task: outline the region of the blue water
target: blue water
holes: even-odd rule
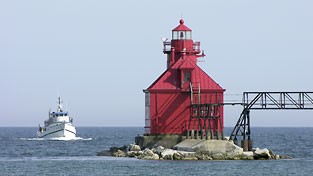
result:
[[[90,175],[193,175],[288,175],[312,175],[313,171],[313,128],[251,128],[254,147],[267,148],[272,149],[274,153],[286,155],[293,157],[293,159],[287,160],[251,161],[161,161],[139,160],[131,158],[120,158],[96,156],[96,153],[102,150],[108,149],[113,146],[123,146],[134,142],[134,137],[139,134],[143,133],[144,129],[140,127],[137,128],[133,127],[77,127],[78,136],[82,138],[74,141],[59,141],[39,140],[35,138],[36,128],[20,128],[2,127],[0,130],[0,175],[71,175],[75,176]],[[225,128],[226,135],[230,134],[231,128]]]

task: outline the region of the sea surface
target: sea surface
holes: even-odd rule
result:
[[[127,145],[134,142],[134,137],[144,132],[143,127],[77,127],[78,139],[69,141],[51,140],[37,139],[35,136],[37,128],[25,127],[0,127],[0,176],[15,175],[69,175],[73,176],[100,175],[173,175],[177,176],[186,175],[279,175],[313,175],[313,128],[263,128],[259,127],[251,128],[254,147],[264,148],[268,148],[272,150],[277,154],[287,155],[292,157],[292,159],[284,160],[264,160],[242,161],[160,161],[140,160],[132,158],[118,158],[112,157],[96,156],[97,152],[108,149],[113,146],[120,146]],[[225,128],[225,136],[230,134],[232,128]]]

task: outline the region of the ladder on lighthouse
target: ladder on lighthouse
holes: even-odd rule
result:
[[[200,104],[201,102],[201,94],[200,87],[200,83],[198,83],[198,87],[195,87],[192,83],[191,81],[190,83],[190,91],[191,105],[194,104]],[[194,94],[194,89],[196,90]]]
[[[191,81],[190,83],[190,117],[187,130],[187,138],[191,137],[192,138],[196,138],[196,140],[199,136],[199,129],[201,129],[200,122],[200,118],[194,118],[198,115],[195,114],[199,114],[200,109],[198,108],[201,102],[201,94],[200,83],[198,83],[198,86],[195,86]],[[202,136],[204,135],[200,134],[202,138]]]
[[[217,130],[218,126],[222,126],[220,118],[219,109],[222,105],[220,103],[214,102],[210,102],[213,100],[207,99],[202,99],[206,97],[201,97],[201,90],[200,83],[198,83],[194,84],[190,83],[190,118],[187,131],[187,136],[204,139],[216,139],[223,138],[223,133],[219,134]]]

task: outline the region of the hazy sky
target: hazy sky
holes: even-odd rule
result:
[[[207,56],[198,65],[226,90],[225,100],[240,100],[243,91],[313,91],[313,17],[313,0],[232,0],[181,1],[173,0],[144,1],[62,0],[45,1],[39,0],[0,0],[0,126],[36,126],[47,118],[49,109],[56,110],[57,97],[61,95],[68,110],[73,117],[75,126],[144,126],[144,94],[142,90],[148,87],[166,68],[166,57],[162,51],[162,36],[170,38],[172,29],[177,26],[181,16],[185,20],[185,24],[193,30],[193,40],[201,42],[201,47]],[[252,111],[251,116],[251,126],[313,126],[313,111]],[[225,107],[225,126],[234,126],[243,107]]]

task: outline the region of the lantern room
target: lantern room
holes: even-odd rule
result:
[[[194,42],[192,39],[192,30],[186,26],[185,27],[184,20],[182,19],[178,22],[180,23],[177,27],[172,30],[172,39],[170,42],[164,41],[163,46],[164,46],[163,53],[168,55],[167,60],[167,68],[168,68],[174,64],[182,55],[185,55],[194,56],[200,53],[200,42]],[[202,53],[201,58],[205,55]],[[191,59],[195,59],[198,57],[194,57]]]
[[[180,21],[180,25],[176,27],[176,28],[172,30],[172,40],[192,40],[191,30],[192,32],[192,30],[188,28],[188,27],[184,25],[184,21],[182,18]]]

